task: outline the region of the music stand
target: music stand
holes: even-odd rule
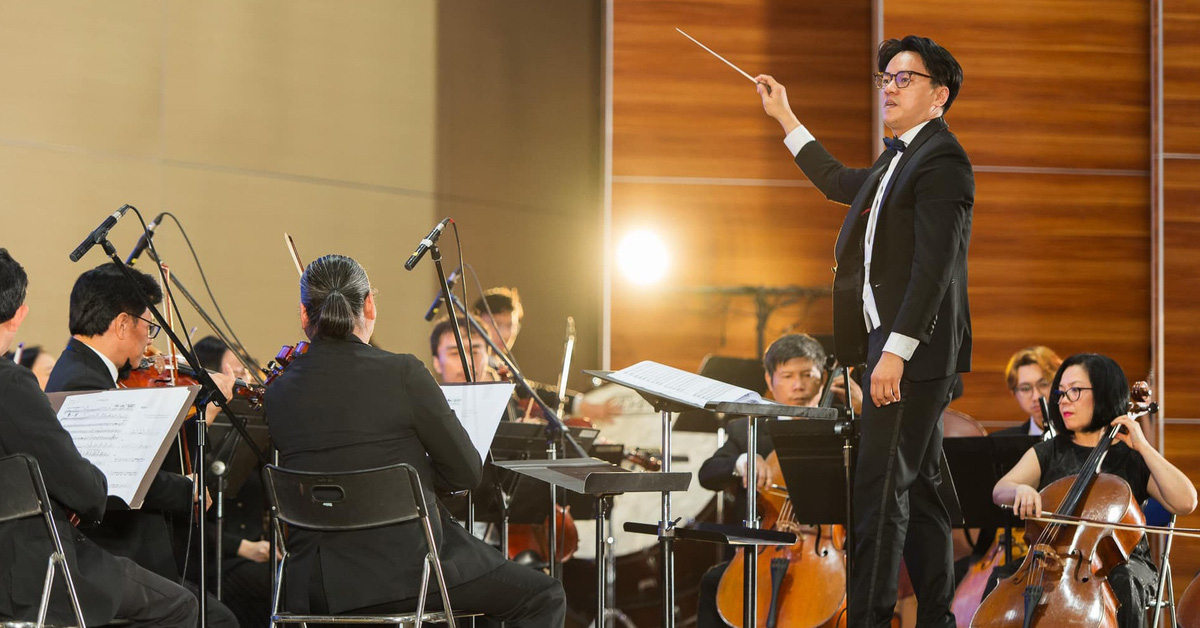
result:
[[[955,487],[962,514],[962,523],[956,527],[988,529],[993,530],[1003,528],[1006,533],[1006,562],[1012,562],[1012,529],[1018,521],[1011,511],[1007,511],[994,504],[991,498],[992,491],[998,480],[1014,467],[1027,450],[1042,439],[1038,436],[1011,436],[999,437],[979,436],[949,438],[943,439],[943,451],[948,462],[955,470]]]
[[[699,375],[755,391],[761,395],[767,391],[763,361],[758,359],[732,357],[709,354],[703,360],[700,366]],[[678,414],[673,429],[677,431],[717,432],[724,422],[715,412],[700,408],[687,408]]]
[[[512,471],[576,493],[595,497],[595,546],[597,585],[597,613],[595,626],[599,627],[604,625],[606,605],[605,576],[607,569],[604,523],[614,495],[629,492],[660,492],[665,494],[687,490],[692,476],[688,472],[660,472],[646,473],[632,472],[615,465],[594,459],[573,458],[569,459],[504,461],[493,463],[498,467]]]
[[[671,462],[671,413],[693,408],[702,408],[732,416],[745,416],[748,420],[748,451],[756,451],[757,443],[756,418],[762,416],[801,416],[815,418],[835,418],[835,410],[827,409],[787,406],[766,401],[744,402],[709,402],[701,405],[677,396],[632,383],[620,374],[609,371],[585,371],[586,374],[630,388],[644,398],[661,416],[662,446],[662,462],[661,473],[669,473]],[[625,525],[625,531],[646,534],[656,534],[659,540],[663,599],[663,628],[672,628],[675,624],[673,600],[675,596],[673,541],[679,536],[671,515],[671,498],[669,492],[663,491],[661,517],[655,528],[630,522]],[[745,552],[744,621],[747,626],[757,626],[757,552]],[[746,527],[752,535],[757,528],[755,484],[749,483],[748,490]],[[747,456],[746,477],[756,477],[756,456]],[[667,369],[689,378],[710,379],[673,369]],[[728,538],[711,542],[732,542]],[[655,364],[658,369],[667,368]]]

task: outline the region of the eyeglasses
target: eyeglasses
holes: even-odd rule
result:
[[[1036,391],[1043,394],[1051,388],[1050,382],[1043,380],[1033,384],[1022,384],[1015,388],[1015,392],[1020,395],[1025,396],[1030,396]]]
[[[1071,402],[1077,402],[1080,398],[1082,394],[1082,391],[1089,390],[1087,391],[1093,390],[1093,388],[1087,387],[1072,387],[1065,390],[1056,390],[1051,393],[1051,401],[1054,403],[1061,403],[1064,398]]]
[[[877,72],[873,74],[874,86],[878,89],[884,89],[895,80],[896,88],[906,88],[911,82],[913,75],[921,76],[932,79],[932,76],[917,71],[905,70],[893,74],[886,72]]]
[[[140,316],[133,317],[146,322],[148,325],[147,330],[148,338],[152,340],[155,339],[161,330],[161,326],[147,319]]]

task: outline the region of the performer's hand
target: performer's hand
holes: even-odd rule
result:
[[[769,488],[773,482],[773,475],[762,456],[756,454],[756,474],[757,478],[756,485],[758,489],[763,490]],[[747,488],[746,467],[746,459],[744,455],[740,457],[735,465],[738,473],[742,479],[742,484],[743,488]]]
[[[1113,421],[1114,424],[1119,424],[1124,426],[1126,430],[1118,432],[1115,438],[1116,441],[1122,442],[1135,452],[1141,453],[1153,448],[1145,436],[1144,432],[1140,424],[1137,420],[1130,418],[1128,414],[1117,417]]]
[[[903,375],[905,363],[898,355],[884,351],[872,372],[870,384],[870,393],[874,404],[879,407],[900,401],[900,381]]]
[[[756,88],[761,98],[765,112],[781,124],[785,133],[789,133],[800,124],[790,107],[787,97],[786,88],[769,75],[762,74],[754,78],[757,84]]]
[[[857,382],[852,378],[850,378],[850,405],[856,414],[860,414],[862,410],[863,393],[861,388]],[[830,389],[841,402],[846,403],[845,377],[837,377],[831,385]]]
[[[266,563],[270,554],[270,542],[265,540],[259,541],[251,541],[243,539],[240,543],[237,551],[237,555],[257,563]]]
[[[223,372],[219,373],[214,372],[210,374],[219,391],[227,401],[233,398],[233,389],[236,378],[231,367],[226,366]],[[207,425],[211,426],[220,410],[216,403],[209,403],[205,410],[205,420]]]
[[[1021,484],[1017,488],[1013,508],[1014,513],[1023,519],[1032,516],[1041,516],[1042,508],[1040,493],[1031,486]]]

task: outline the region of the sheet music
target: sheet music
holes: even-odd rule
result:
[[[505,382],[476,382],[467,384],[442,384],[441,388],[449,404],[466,430],[482,461],[485,459],[516,384]]]
[[[726,402],[753,403],[763,403],[761,396],[754,391],[650,361],[643,361],[619,371],[612,372],[608,376],[613,380],[697,408],[703,408],[710,404]]]
[[[61,424],[70,434],[81,454],[99,468],[107,478],[109,494],[120,498],[132,508],[140,508],[146,492],[170,446],[170,438],[179,430],[199,386],[115,390],[78,394],[50,394],[52,402],[61,402],[57,415]]]

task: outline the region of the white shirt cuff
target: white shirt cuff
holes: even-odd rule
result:
[[[794,158],[806,144],[810,142],[815,141],[815,137],[801,124],[790,132],[784,139],[785,144],[792,154]]]
[[[892,332],[885,344],[883,351],[895,354],[907,362],[920,344],[918,340],[895,332]]]
[[[734,474],[738,477],[741,477],[745,475],[745,470],[747,462],[747,453],[741,453],[735,462]]]

